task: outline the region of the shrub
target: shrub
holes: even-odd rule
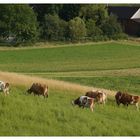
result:
[[[116,16],[112,15],[109,16],[111,17],[109,17],[102,23],[101,28],[102,30],[104,35],[106,35],[110,38],[112,38],[113,35],[114,37],[114,35],[122,33],[122,29],[120,25],[117,21],[117,20]]]
[[[27,5],[1,5],[0,8],[0,13],[3,13],[0,16],[0,20],[2,24],[0,24],[1,32],[1,34],[2,36],[7,38],[7,39],[12,37],[15,44],[31,42],[36,41],[36,40],[38,36],[38,26],[36,16],[32,9],[32,8]],[[2,25],[6,24],[5,25],[5,26]]]
[[[58,15],[53,15],[47,14],[49,15],[45,15],[45,19],[43,27],[43,38],[50,40],[57,40],[58,39],[59,27],[59,19]]]
[[[87,36],[93,38],[98,37],[96,36],[101,36],[103,33],[101,29],[95,25],[95,21],[91,19],[89,19],[86,23],[87,32]]]
[[[65,40],[67,35],[67,22],[63,20],[62,20],[57,16],[59,15],[54,14],[56,15],[52,15],[48,14],[50,15],[45,15],[45,19],[43,27],[43,38],[49,40]]]
[[[85,23],[81,18],[77,17],[69,21],[68,30],[69,28],[69,38],[73,41],[79,41],[79,40],[84,38],[86,35],[86,27]]]

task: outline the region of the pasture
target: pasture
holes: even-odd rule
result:
[[[39,135],[44,136],[117,136],[139,136],[140,132],[139,119],[140,111],[136,111],[135,106],[130,106],[127,108],[123,106],[117,107],[113,96],[109,96],[106,106],[95,104],[95,111],[91,113],[89,109],[82,109],[78,107],[74,107],[71,105],[71,101],[79,96],[84,94],[86,90],[94,88],[101,88],[109,90],[114,94],[116,90],[122,90],[134,94],[140,95],[140,46],[133,44],[123,44],[115,42],[108,43],[79,45],[63,45],[59,47],[44,48],[6,49],[0,49],[0,70],[18,73],[31,76],[37,80],[46,80],[48,85],[50,84],[49,93],[50,97],[46,100],[42,97],[25,94],[25,92],[30,85],[32,81],[28,80],[28,76],[23,80],[17,77],[3,76],[1,75],[2,80],[8,80],[12,83],[11,92],[9,96],[0,95],[0,135],[29,136]],[[52,80],[56,78],[57,84]],[[71,83],[74,85],[67,87]]]

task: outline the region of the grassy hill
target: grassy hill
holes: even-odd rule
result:
[[[31,135],[60,136],[114,136],[139,136],[140,132],[139,119],[140,112],[136,110],[134,106],[130,106],[127,108],[123,106],[117,107],[113,97],[109,96],[106,106],[95,104],[94,112],[92,112],[88,109],[81,109],[77,107],[73,107],[71,104],[71,100],[76,99],[79,95],[83,95],[85,91],[96,87],[114,90],[123,90],[135,94],[140,94],[140,52],[140,45],[113,43],[100,43],[102,44],[70,45],[53,48],[43,48],[7,49],[0,49],[0,70],[5,71],[23,73],[34,77],[12,75],[13,77],[0,73],[1,79],[8,81],[12,84],[11,89],[11,94],[6,97],[2,94],[0,94],[0,135]],[[33,81],[39,81],[46,82],[49,86],[49,98],[46,100],[42,97],[25,94],[26,91]],[[67,81],[73,83],[77,83],[78,85],[67,83],[61,81]],[[116,92],[107,90],[105,92],[111,92],[114,94]],[[60,82],[51,79],[58,79]],[[36,78],[41,77],[43,78]]]
[[[128,108],[121,106],[122,107],[117,107],[113,100],[108,100],[107,105],[104,106],[96,104],[93,113],[88,109],[81,109],[77,107],[73,107],[70,101],[77,97],[80,93],[76,92],[71,93],[70,91],[59,90],[50,90],[50,96],[47,100],[42,97],[35,96],[31,95],[26,95],[25,92],[28,87],[20,86],[13,86],[12,90],[10,95],[6,97],[0,94],[0,122],[1,120],[0,127],[0,136],[6,135],[22,136],[54,136],[108,136],[132,136],[139,135],[140,131],[139,126],[140,121],[139,117],[140,113],[132,105]]]

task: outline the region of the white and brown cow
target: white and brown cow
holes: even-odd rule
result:
[[[86,92],[85,96],[87,96],[95,99],[95,101],[99,102],[97,103],[105,104],[107,99],[107,94],[104,92],[97,90],[92,90],[87,92]]]
[[[0,91],[4,92],[5,95],[8,95],[9,93],[9,85],[10,87],[9,83],[1,81],[0,82]]]
[[[39,95],[37,96],[42,95],[45,97],[43,98],[48,97],[48,86],[46,84],[34,83],[33,83],[31,87],[26,91],[31,94],[33,91],[34,95]]]
[[[81,96],[76,99],[72,101],[72,105],[78,105],[80,107],[84,108],[85,107],[89,107],[91,111],[93,111],[94,103],[94,99],[86,96]]]
[[[115,96],[116,102],[118,106],[122,103],[123,105],[127,105],[128,107],[129,103],[131,105],[135,105],[138,111],[139,109],[139,107],[140,97],[135,95],[131,95],[127,93],[119,91],[118,91]]]

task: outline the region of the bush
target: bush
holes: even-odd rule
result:
[[[59,26],[59,19],[58,15],[53,15],[47,14],[49,15],[45,15],[45,19],[43,27],[43,38],[50,40],[58,40]]]
[[[22,43],[33,42],[37,40],[38,34],[38,26],[36,16],[32,9],[32,8],[27,5],[1,5],[0,8],[0,13],[3,13],[0,16],[0,21],[1,35],[4,37],[9,38],[13,38],[13,40],[14,44],[18,44]],[[7,26],[2,26],[5,24]]]
[[[63,20],[62,20],[57,16],[59,15],[54,14],[56,15],[52,15],[48,14],[50,15],[45,15],[45,19],[43,27],[43,38],[49,40],[55,40],[53,41],[58,40],[65,40],[67,35],[67,22]]]
[[[127,35],[124,33],[119,33],[114,35],[113,34],[112,39],[116,40],[121,39],[128,39],[128,35]]]
[[[87,36],[93,38],[98,37],[96,36],[101,36],[103,33],[101,29],[95,25],[95,21],[91,19],[89,19],[86,23],[87,32]]]
[[[63,41],[68,40],[68,23],[66,21],[62,20],[60,20],[59,24],[59,28],[58,39]]]
[[[85,23],[81,18],[77,17],[69,21],[68,27],[69,31],[69,38],[73,41],[78,41],[84,38],[85,38],[86,34],[86,27]]]
[[[117,21],[117,20],[116,16],[112,15],[109,16],[111,17],[109,17],[102,23],[101,28],[103,32],[103,34],[109,37],[110,38],[111,38],[116,35],[122,33],[122,29],[121,26]]]

